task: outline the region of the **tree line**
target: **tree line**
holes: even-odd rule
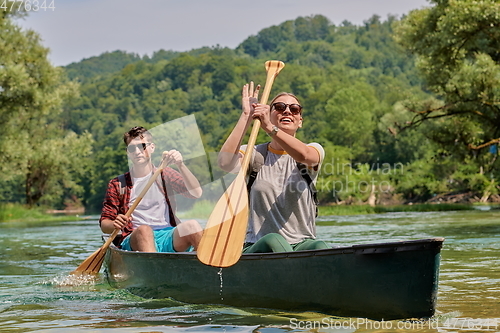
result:
[[[59,68],[52,67],[47,59],[47,51],[35,32],[22,30],[14,24],[15,13],[3,12],[0,21],[0,112],[2,171],[0,200],[56,207],[84,205],[90,212],[99,210],[108,180],[129,169],[121,135],[132,126],[141,125],[149,128],[188,115],[195,116],[207,154],[217,152],[237,120],[241,111],[241,86],[251,80],[262,85],[265,81],[264,61],[271,59],[283,60],[287,65],[275,81],[271,95],[285,90],[296,94],[304,107],[304,125],[298,136],[306,142],[320,142],[326,149],[326,159],[318,182],[319,196],[322,203],[359,202],[424,201],[443,194],[467,192],[484,201],[495,197],[498,191],[498,130],[499,56],[496,37],[500,32],[498,4],[494,1],[465,2],[431,1],[431,7],[413,11],[403,18],[373,16],[359,26],[346,21],[337,26],[321,15],[301,17],[265,29],[243,41],[237,48],[207,47],[185,52],[159,50],[149,57],[119,51],[110,52]],[[266,135],[261,132],[257,142],[265,142]],[[213,173],[203,183],[208,183],[215,178]]]

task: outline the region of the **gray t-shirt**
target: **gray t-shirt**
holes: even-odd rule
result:
[[[246,242],[253,243],[268,233],[279,233],[291,244],[297,243],[307,238],[316,238],[315,217],[315,204],[310,190],[305,179],[301,176],[295,160],[285,152],[269,148],[265,161],[257,175],[249,195],[250,201],[250,211]],[[323,147],[317,143],[311,143],[307,145],[316,149],[320,156],[320,164],[315,168],[306,168],[315,184],[325,154]],[[239,149],[245,154],[246,144]]]

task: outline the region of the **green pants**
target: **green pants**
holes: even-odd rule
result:
[[[304,250],[322,249],[331,248],[324,241],[312,239],[306,239],[298,243],[294,244],[290,244],[286,241],[284,237],[279,234],[275,233],[271,233],[264,236],[255,243],[254,244],[250,244],[244,247],[243,253],[258,253],[281,252],[288,252]]]

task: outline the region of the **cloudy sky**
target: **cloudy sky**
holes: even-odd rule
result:
[[[47,4],[52,1],[55,9],[32,11],[28,17],[17,22],[24,27],[33,29],[41,35],[44,45],[50,48],[51,52],[49,56],[54,65],[66,65],[107,51],[122,50],[142,55],[149,54],[161,49],[177,51],[185,51],[200,47],[220,45],[234,48],[249,36],[257,34],[261,29],[303,16],[321,14],[329,18],[331,22],[337,25],[346,20],[358,25],[375,14],[385,20],[389,14],[400,16],[414,9],[430,6],[427,0],[256,0],[248,1],[224,0],[46,0]]]

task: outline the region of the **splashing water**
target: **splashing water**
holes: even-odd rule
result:
[[[88,274],[70,274],[68,275],[60,275],[52,278],[43,282],[43,284],[56,286],[61,287],[69,287],[90,286],[94,285],[102,281],[98,275]]]

